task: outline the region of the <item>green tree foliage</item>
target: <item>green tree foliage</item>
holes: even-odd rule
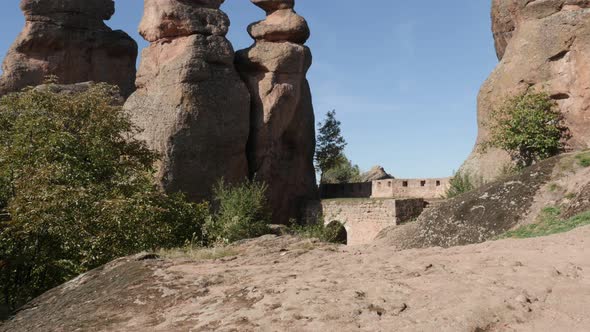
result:
[[[326,170],[322,173],[321,183],[325,184],[329,184],[348,183],[360,182],[360,178],[361,174],[360,169],[357,165],[353,165],[352,163],[345,155],[341,154],[337,160],[336,164],[333,167]]]
[[[115,258],[146,250],[179,246],[194,238],[202,239],[202,227],[209,213],[208,205],[187,203],[181,195],[164,195],[153,183],[153,164],[157,157],[142,142],[132,139],[137,130],[119,107],[113,105],[114,88],[106,85],[96,85],[83,92],[64,95],[46,90],[30,89],[0,98],[0,207],[2,214],[0,225],[0,290],[3,301],[14,308],[50,288],[60,284],[83,272],[101,265]]]
[[[341,122],[336,119],[336,110],[328,112],[324,122],[318,124],[319,128],[315,158],[316,169],[323,175],[326,171],[332,169],[337,166],[342,162],[343,151],[347,144],[344,139],[341,133]]]
[[[226,244],[245,239],[257,237],[266,234],[270,233],[269,225],[271,221],[271,213],[268,207],[268,202],[266,197],[267,185],[254,181],[246,181],[232,186],[227,184],[222,179],[214,189],[214,202],[216,206],[216,212],[208,221],[205,226],[205,233],[211,244]]]
[[[553,100],[545,93],[528,93],[511,98],[506,101],[490,115],[491,122],[486,125],[490,131],[490,140],[484,144],[484,148],[493,147],[507,151],[515,162],[518,167],[527,167],[538,161],[558,154],[564,150],[564,142],[568,135],[567,129],[564,125],[562,116]]]

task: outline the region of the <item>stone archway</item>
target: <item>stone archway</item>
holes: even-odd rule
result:
[[[326,225],[326,229],[331,232],[334,232],[334,242],[347,245],[348,241],[348,232],[343,223],[339,221],[335,220],[330,222]]]

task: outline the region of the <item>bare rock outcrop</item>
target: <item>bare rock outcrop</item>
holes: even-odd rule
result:
[[[385,171],[385,169],[381,166],[374,166],[368,171],[360,175],[360,182],[369,182],[387,179],[394,179],[394,177]]]
[[[143,254],[119,259],[82,275],[41,295],[19,310],[14,317],[0,324],[1,332],[60,331],[309,331],[414,331],[437,332],[496,331],[587,331],[589,325],[590,279],[590,225],[564,234],[525,240],[505,240],[449,249],[433,248],[392,252],[390,247],[378,245],[349,247],[328,245],[309,239],[269,236],[242,242],[220,252],[228,256],[217,259],[206,259],[207,251],[159,258],[152,254]]]
[[[478,99],[478,115],[479,133],[475,149],[464,165],[462,169],[482,175],[485,180],[493,179],[510,160],[508,155],[502,151],[491,149],[484,153],[478,147],[487,140],[489,134],[484,125],[493,109],[507,98],[528,91],[545,91],[556,101],[565,118],[565,122],[571,133],[569,148],[576,150],[590,147],[590,58],[590,2],[583,0],[494,0],[492,7],[493,31],[498,57],[501,61],[482,87]]]
[[[114,14],[115,9],[113,0],[22,0],[20,6],[25,15],[26,21],[24,28],[11,47],[3,63],[3,74],[0,80],[0,95],[20,90],[25,87],[38,85],[44,82],[46,76],[57,76],[61,84],[69,84],[89,81],[104,82],[119,86],[122,95],[127,96],[133,92],[136,71],[137,45],[133,39],[121,30],[113,31],[104,22]]]
[[[305,204],[318,198],[313,161],[315,146],[314,116],[310,88],[305,76],[312,62],[311,52],[303,43],[309,38],[310,32],[306,21],[294,11],[294,0],[251,0],[254,4],[266,11],[267,15],[265,20],[250,25],[248,30],[255,43],[249,48],[238,52],[236,58],[238,68],[252,95],[251,132],[248,145],[248,157],[251,177],[269,184],[269,198],[273,211],[274,223],[281,224],[288,222],[290,218],[301,218]]]
[[[226,14],[219,9],[224,0],[202,0],[194,1],[172,0],[145,0],[144,16],[140,25],[140,34],[151,43],[143,52],[136,83],[137,91],[129,98],[124,107],[138,126],[144,130],[140,135],[150,147],[161,154],[157,177],[164,189],[170,192],[185,192],[190,199],[197,201],[210,198],[212,186],[222,177],[229,183],[244,180],[248,175],[246,148],[249,130],[249,93],[234,67],[234,51],[226,36],[230,23]]]
[[[589,153],[572,152],[564,154],[541,161],[517,174],[502,177],[471,191],[447,200],[430,204],[414,222],[384,229],[379,235],[377,242],[399,250],[429,247],[447,247],[472,244],[492,240],[508,231],[532,224],[540,224],[539,229],[545,229],[545,222],[548,218],[548,211],[559,210],[558,220],[564,220],[562,228],[575,222],[567,219],[574,217],[578,220],[585,220],[584,214],[590,211],[590,168],[580,162],[580,157]]]

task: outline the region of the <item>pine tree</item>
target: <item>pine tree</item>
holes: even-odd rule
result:
[[[319,128],[319,134],[317,139],[317,143],[315,160],[316,168],[322,175],[327,171],[335,167],[337,167],[341,160],[346,143],[341,133],[341,122],[336,119],[336,111],[334,110],[328,112],[324,122],[318,124]]]

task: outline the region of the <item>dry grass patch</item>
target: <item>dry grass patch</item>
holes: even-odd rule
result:
[[[586,168],[586,167],[590,167],[590,152],[583,152],[585,153],[577,154],[575,158],[580,166]]]

